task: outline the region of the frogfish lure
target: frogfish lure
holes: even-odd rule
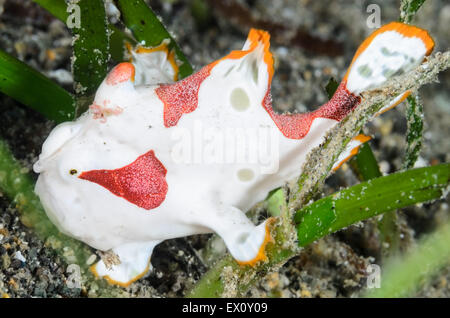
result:
[[[120,63],[111,70],[98,89],[90,109],[75,121],[63,123],[54,128],[44,143],[34,171],[39,174],[35,189],[50,219],[64,233],[102,251],[112,250],[120,261],[107,265],[102,259],[91,267],[94,274],[118,285],[127,286],[145,274],[150,268],[150,257],[155,246],[164,240],[197,234],[215,232],[223,239],[230,253],[239,264],[251,266],[266,259],[265,247],[272,239],[270,233],[272,218],[256,226],[243,214],[273,189],[298,175],[309,151],[321,144],[327,131],[348,115],[361,102],[360,93],[378,87],[391,77],[415,68],[431,53],[434,43],[426,31],[413,26],[393,22],[378,29],[360,45],[345,76],[331,100],[312,112],[301,114],[278,114],[272,108],[270,90],[274,70],[272,54],[269,50],[269,33],[252,28],[242,50],[236,51],[200,69],[197,73],[178,81],[178,63],[165,42],[154,48],[139,47],[131,50],[131,63]],[[334,165],[334,170],[352,156],[369,137],[361,135],[353,139]],[[405,91],[379,113],[395,106],[409,95]]]

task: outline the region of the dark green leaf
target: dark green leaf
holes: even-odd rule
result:
[[[299,245],[304,246],[328,234],[339,230],[357,222],[377,215],[382,213],[414,204],[440,198],[449,183],[450,175],[450,164],[442,164],[435,166],[409,170],[370,180],[341,191],[308,205],[296,213],[295,220],[298,224],[298,231]]]
[[[369,143],[367,142],[361,145],[358,153],[355,157],[351,159],[350,164],[360,180],[365,181],[375,178],[379,177],[382,175],[375,157]]]
[[[5,52],[0,50],[0,91],[15,99],[25,105],[43,114],[48,118],[57,122],[61,122],[74,119],[75,113],[75,105],[73,96],[58,85],[40,73]]]
[[[325,85],[325,90],[327,94],[329,100],[330,99],[333,97],[333,96],[339,85],[339,84],[334,78],[330,78],[330,79],[326,86]]]
[[[32,0],[51,13],[53,15],[65,23],[66,23],[67,18],[69,17],[69,13],[67,10],[67,4],[65,0]]]
[[[109,58],[109,38],[103,0],[80,0],[77,4],[80,8],[81,14],[80,18],[81,28],[74,27],[72,30],[74,35],[74,41],[73,48],[74,52],[73,71],[75,83],[75,90],[78,95],[83,96],[88,96],[94,94],[96,90],[107,74],[107,70]]]

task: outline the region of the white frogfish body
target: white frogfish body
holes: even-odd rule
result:
[[[99,250],[111,250],[119,256],[120,263],[108,266],[101,260],[91,268],[95,274],[125,287],[148,271],[152,248],[163,240],[196,234],[214,232],[221,236],[233,257],[242,265],[252,265],[265,259],[265,246],[271,240],[269,219],[256,227],[243,213],[263,199],[269,191],[298,175],[309,151],[321,144],[327,131],[351,112],[360,102],[359,92],[382,85],[389,77],[419,65],[432,48],[432,40],[425,31],[399,23],[391,23],[378,30],[361,45],[344,79],[331,100],[313,112],[305,114],[278,114],[272,110],[270,88],[273,72],[273,59],[269,49],[269,36],[265,31],[251,30],[242,50],[233,52],[221,59],[206,66],[189,77],[177,82],[178,70],[177,63],[165,43],[156,48],[139,48],[132,52],[134,62],[118,64],[109,74],[98,89],[93,103],[88,111],[75,121],[61,124],[54,129],[46,140],[33,170],[40,174],[35,188],[49,217],[61,231]],[[335,169],[351,157],[368,137],[361,135],[354,138],[335,164]],[[394,103],[399,104],[410,92],[405,92]]]

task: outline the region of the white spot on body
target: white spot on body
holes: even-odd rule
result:
[[[237,173],[238,179],[241,181],[246,182],[250,181],[254,178],[255,174],[254,174],[253,170],[249,169],[240,169]]]
[[[239,87],[234,89],[233,89],[230,95],[230,102],[233,108],[237,111],[241,112],[247,110],[250,106],[250,101],[248,96],[244,89],[243,89]]]

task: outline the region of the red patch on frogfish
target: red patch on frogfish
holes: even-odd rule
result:
[[[163,84],[156,88],[155,92],[164,105],[164,124],[167,128],[176,125],[183,114],[192,112],[198,107],[198,92],[203,81],[209,76],[214,64],[211,64],[204,67],[196,73],[180,81],[173,84]]]
[[[82,172],[79,178],[96,183],[104,187],[114,194],[125,199],[130,202],[142,208],[149,210],[158,207],[165,199],[168,189],[168,185],[165,178],[167,171],[163,164],[156,158],[153,150],[151,150],[140,156],[133,162],[121,168],[110,170],[94,170]]]
[[[135,71],[133,64],[127,62],[123,62],[114,67],[108,75],[106,79],[106,83],[113,86],[114,85],[130,80],[134,81]]]
[[[340,121],[345,117],[359,104],[361,99],[357,96],[349,92],[346,88],[346,83],[344,80],[339,86],[332,98],[332,99],[315,111],[307,113],[293,114],[278,114],[272,109],[271,100],[270,87],[267,91],[262,104],[284,136],[291,139],[301,139],[308,134],[309,131],[314,119],[320,117]]]
[[[94,102],[93,104],[89,106],[90,111],[92,112],[94,120],[95,119],[100,119],[101,124],[106,122],[106,120],[107,116],[116,115],[120,115],[123,111],[123,109],[119,106],[115,106],[111,108],[107,107],[106,106],[110,102],[109,100],[105,100],[103,104],[105,105],[105,106],[103,106],[99,105]]]

